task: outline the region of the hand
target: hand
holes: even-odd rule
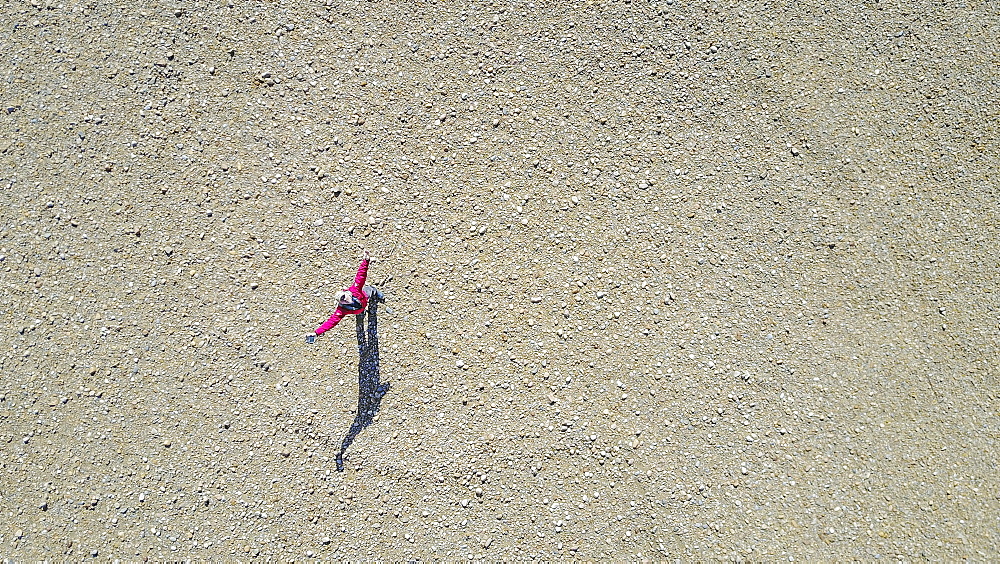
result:
[[[307,344],[314,344],[315,342],[316,337],[315,333],[311,333],[311,334],[306,335],[305,340]]]
[[[370,261],[370,254],[368,250],[367,249],[363,251],[363,259],[366,261]]]

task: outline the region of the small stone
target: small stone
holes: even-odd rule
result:
[[[323,219],[319,218],[321,219],[314,220],[313,225],[318,227],[323,225]]]
[[[470,500],[468,499],[462,499],[460,502],[461,506],[464,507],[468,507],[470,503]]]
[[[171,446],[171,442],[170,440],[167,440],[163,441],[163,446],[167,448],[168,448]]]
[[[531,303],[541,303],[542,299],[540,296],[534,296],[530,298]]]

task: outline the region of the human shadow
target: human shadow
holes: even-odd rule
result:
[[[380,297],[377,293],[370,298],[366,314],[357,315],[356,330],[359,354],[359,375],[358,406],[355,418],[342,443],[341,449],[336,458],[337,471],[343,472],[343,457],[346,451],[360,432],[371,424],[378,411],[382,399],[390,389],[390,383],[380,381],[379,355],[377,325],[377,310]],[[367,314],[367,334],[365,328],[365,318]]]

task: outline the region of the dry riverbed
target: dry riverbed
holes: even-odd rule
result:
[[[2,7],[0,86],[0,556],[18,559],[484,559],[996,560],[1000,554],[997,381],[1000,260],[997,177],[998,19],[994,4],[875,3],[825,7],[807,3],[625,2],[276,2],[96,3],[17,0]],[[393,383],[376,419],[348,449],[344,474],[332,462],[356,409],[357,352],[350,323],[306,346],[301,337],[331,314],[332,293],[349,283],[363,248],[372,250],[372,282],[383,282],[390,312],[380,314],[382,377]]]

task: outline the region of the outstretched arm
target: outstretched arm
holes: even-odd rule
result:
[[[339,323],[345,314],[339,307],[329,318],[328,320],[315,330],[316,335],[320,335],[327,331],[331,329]]]
[[[365,284],[367,276],[367,272],[370,260],[370,259],[366,250],[364,257],[359,266],[354,283],[353,287],[359,290],[363,288]]]

